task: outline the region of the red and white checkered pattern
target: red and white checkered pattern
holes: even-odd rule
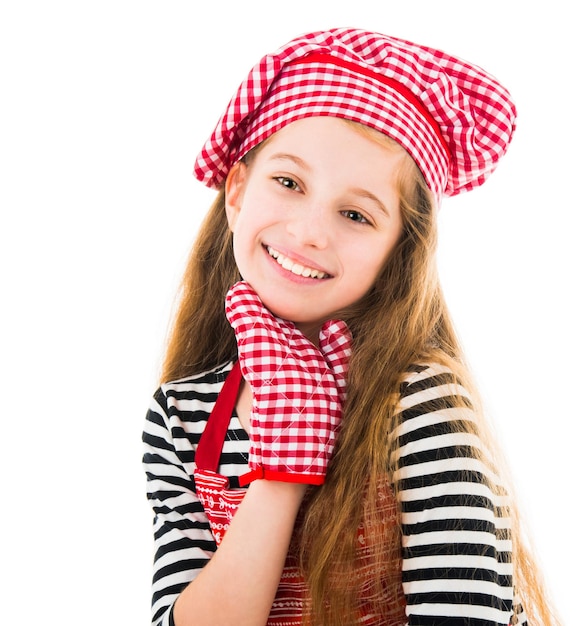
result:
[[[252,148],[292,121],[311,116],[337,116],[365,124],[391,137],[403,146],[416,162],[437,199],[466,191],[482,184],[506,151],[515,128],[516,109],[507,90],[481,68],[437,50],[385,35],[354,29],[334,29],[304,35],[266,56],[254,67],[235,93],[215,130],[198,155],[194,169],[196,177],[208,186],[217,187],[224,181],[231,166]]]
[[[238,282],[228,293],[226,300],[227,318],[235,331],[242,375],[252,387],[253,401],[251,416],[249,465],[252,471],[240,480],[243,485],[257,478],[312,484],[323,483],[340,424],[346,386],[345,378],[350,349],[350,334],[344,321],[332,321],[325,323],[320,336],[320,349],[310,342],[292,323],[274,317],[263,305],[256,293],[245,282]]]

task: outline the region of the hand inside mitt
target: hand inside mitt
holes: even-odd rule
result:
[[[324,483],[327,466],[332,454],[341,419],[346,387],[346,375],[351,346],[350,333],[344,321],[334,320],[326,322],[321,329],[318,348],[299,331],[293,323],[275,317],[266,309],[257,295],[247,283],[239,282],[230,289],[226,298],[226,315],[236,335],[241,370],[244,378],[250,384],[253,396],[250,433],[251,445],[249,460],[250,472],[241,477],[241,486],[259,478],[318,485]]]

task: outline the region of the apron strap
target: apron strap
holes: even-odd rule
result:
[[[238,359],[228,374],[209,417],[196,449],[195,456],[195,464],[197,469],[215,472],[219,465],[221,452],[237,398],[242,378]]]

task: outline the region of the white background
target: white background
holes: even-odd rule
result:
[[[542,564],[567,624],[580,624],[584,609],[584,479],[585,231],[585,51],[580,4],[569,0],[546,3],[444,1],[322,0],[222,2],[130,0],[33,2],[4,2],[0,11],[0,130],[2,438],[1,455],[2,623],[141,626],[150,622],[151,515],[144,494],[140,439],[145,409],[154,390],[171,306],[190,243],[212,195],[191,177],[193,159],[238,83],[259,57],[306,30],[350,25],[377,30],[444,49],[485,67],[511,89],[519,109],[519,126],[510,152],[486,186],[442,206],[440,265],[447,296],[476,376],[506,449]]]

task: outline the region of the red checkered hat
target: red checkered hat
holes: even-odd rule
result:
[[[235,93],[214,131],[197,158],[194,171],[197,178],[210,187],[219,187],[225,179],[232,165],[252,148],[289,123],[309,116],[337,116],[365,124],[395,139],[414,159],[436,197],[455,195],[481,185],[506,151],[515,128],[515,107],[506,89],[482,69],[440,51],[377,33],[343,28],[307,34],[297,38],[263,59],[254,67]]]

